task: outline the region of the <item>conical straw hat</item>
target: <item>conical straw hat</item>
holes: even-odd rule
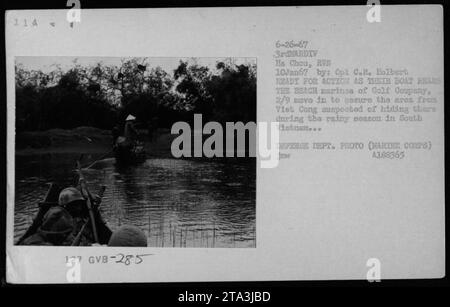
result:
[[[129,121],[137,119],[132,115],[131,114],[127,116],[126,121]]]

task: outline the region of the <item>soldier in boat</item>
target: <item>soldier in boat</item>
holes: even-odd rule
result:
[[[56,185],[52,185],[49,190],[46,199],[39,205],[40,209],[32,224],[26,232],[18,242],[17,245],[57,245],[61,246],[68,245],[76,245],[89,246],[95,242],[95,237],[93,233],[92,227],[86,202],[79,189],[72,187],[67,188],[60,191]],[[98,244],[107,244],[110,238],[112,232],[103,220],[98,209],[101,200],[100,196],[96,195],[91,197],[92,199],[94,218],[99,241]],[[71,230],[67,237],[65,232],[59,235],[53,235],[48,231],[55,231],[49,228],[50,222],[58,226],[57,230],[66,229],[60,225],[71,224]],[[65,240],[58,240],[63,235],[65,236]],[[57,221],[59,217],[62,221]],[[55,241],[52,237],[56,237]]]
[[[69,187],[63,190],[62,190],[59,196],[58,204],[69,212],[73,219],[74,227],[74,232],[73,230],[74,238],[83,228],[82,234],[81,232],[78,245],[84,246],[89,245],[94,242],[94,236],[91,227],[88,222],[84,229],[82,225],[86,224],[87,220],[89,216],[88,210],[86,205],[86,201],[79,190],[74,187]]]
[[[73,238],[72,234],[74,229],[74,222],[72,217],[68,211],[59,206],[55,206],[48,209],[47,213],[44,215],[42,223],[36,232],[25,239],[22,243],[22,245],[56,246],[69,245]]]
[[[95,238],[91,223],[89,221],[89,211],[86,202],[86,200],[81,193],[80,190],[74,187],[69,187],[61,191],[58,201],[58,204],[67,210],[73,218],[74,224],[74,229],[73,233],[76,243],[72,242],[72,245],[88,246],[95,242]],[[96,225],[96,230],[101,244],[107,244],[108,241],[111,235],[111,231],[103,220],[98,209],[102,198],[96,195],[93,196],[94,214],[94,218]]]
[[[86,204],[86,200],[78,189],[74,187],[69,187],[64,189],[59,193],[58,202],[54,202],[47,197],[44,203],[49,204],[49,206],[41,219],[37,218],[23,239],[17,243],[20,245],[57,246],[97,246],[101,245],[116,246],[124,246],[147,247],[147,239],[145,234],[142,230],[135,226],[129,225],[124,225],[118,228],[114,233],[107,227],[98,211],[98,206],[100,202],[99,196],[94,196],[95,218],[94,217],[99,240],[96,244],[94,233],[89,218],[89,212]]]

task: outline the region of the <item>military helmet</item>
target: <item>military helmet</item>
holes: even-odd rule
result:
[[[114,247],[123,246],[147,247],[147,240],[146,236],[142,230],[135,226],[127,225],[123,225],[112,234],[108,243],[108,246],[116,246]]]
[[[60,206],[65,206],[70,203],[76,201],[83,201],[85,200],[82,195],[80,191],[74,187],[70,187],[62,190],[59,196],[59,198],[58,202]]]
[[[63,208],[59,206],[54,206],[49,209],[44,216],[42,224],[40,228],[41,232],[48,235],[52,235],[67,234],[73,231],[74,223],[73,225],[73,220],[72,216],[68,212],[68,211]]]

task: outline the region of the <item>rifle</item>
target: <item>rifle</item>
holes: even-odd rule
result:
[[[71,245],[72,246],[78,246],[79,244],[80,238],[81,240],[81,235],[83,234],[84,230],[89,222],[89,218],[83,225],[80,230],[76,237],[74,239]]]
[[[93,208],[91,201],[92,196],[90,194],[86,184],[85,179],[82,172],[81,167],[80,161],[78,159],[77,164],[77,169],[79,176],[79,183],[82,195],[86,198],[86,204],[88,208],[89,212],[89,216],[91,221],[93,234],[94,236],[95,243],[99,243],[98,235],[97,230]]]
[[[88,219],[83,225],[80,230],[79,232],[74,239],[71,245],[72,246],[78,246],[79,244],[79,242],[84,231],[89,222],[90,219]],[[106,188],[105,186],[102,186],[100,191],[98,194],[99,197],[102,198]]]

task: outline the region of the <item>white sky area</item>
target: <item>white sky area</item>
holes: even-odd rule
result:
[[[228,63],[233,63],[237,65],[244,64],[256,64],[256,58],[217,58],[213,57],[203,58],[184,58],[162,57],[155,58],[149,57],[84,57],[48,56],[24,56],[20,57],[16,57],[16,64],[22,64],[25,69],[30,70],[41,70],[44,74],[56,69],[56,65],[60,65],[61,69],[65,71],[69,70],[77,64],[84,66],[94,66],[99,62],[107,66],[116,66],[120,68],[122,61],[132,58],[137,58],[139,63],[144,61],[149,64],[152,69],[159,66],[169,74],[173,76],[173,72],[178,66],[181,60],[185,61],[187,60],[190,65],[196,63],[199,65],[208,67],[211,71],[215,70],[216,63],[222,61]]]

